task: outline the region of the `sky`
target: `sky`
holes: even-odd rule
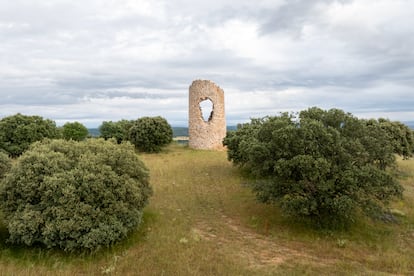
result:
[[[338,108],[362,118],[385,118],[402,121],[414,121],[414,0],[211,0],[207,1],[187,0],[0,0],[0,118],[18,113],[41,116],[56,121],[57,125],[77,121],[89,127],[97,127],[104,121],[139,118],[145,116],[163,116],[174,126],[186,126],[188,121],[188,89],[194,79],[209,79],[224,89],[227,125],[233,125],[254,118],[286,112],[295,112],[315,106],[325,109]]]

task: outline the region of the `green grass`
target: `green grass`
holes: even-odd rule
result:
[[[363,220],[347,231],[323,231],[313,230],[284,218],[276,207],[258,203],[245,184],[247,180],[226,159],[226,151],[197,151],[173,144],[164,153],[141,155],[150,170],[154,194],[145,212],[143,225],[127,239],[113,247],[93,255],[66,254],[56,250],[10,246],[5,243],[8,231],[0,222],[0,275],[192,275],[382,275],[414,275],[414,196],[414,160],[405,161],[399,160],[401,181],[405,188],[405,199],[393,203],[392,207],[406,214],[397,225]]]

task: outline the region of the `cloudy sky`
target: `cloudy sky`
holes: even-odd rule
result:
[[[393,120],[414,121],[414,0],[212,0],[207,1],[183,0],[0,0],[0,117],[21,113],[29,115],[39,115],[56,121],[59,126],[68,121],[79,121],[90,127],[99,126],[103,120],[135,119],[142,116],[164,116],[173,126],[186,126],[188,118],[188,88],[194,79],[210,79],[225,91],[227,124],[248,121],[250,117],[275,115],[282,111],[298,111],[313,106],[325,108],[340,108],[361,117],[386,117]]]

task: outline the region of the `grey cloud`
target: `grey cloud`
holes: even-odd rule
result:
[[[11,104],[18,105],[61,105],[74,104],[79,103],[80,100],[76,94],[69,93],[62,91],[58,91],[46,88],[15,88],[17,87],[7,88],[3,87],[0,93],[1,101],[1,105],[7,105]]]
[[[295,1],[290,1],[280,8],[276,10],[270,11],[267,12],[267,20],[263,24],[261,28],[262,33],[264,34],[282,30],[286,32],[286,31],[297,30],[301,28],[306,21],[310,20],[313,15],[312,12],[315,6],[319,1],[293,0]]]
[[[122,75],[100,74],[92,75],[89,74],[82,77],[64,78],[56,80],[56,85],[62,88],[68,87],[71,88],[88,93],[88,91],[103,90],[113,89],[120,88],[132,88],[130,87],[153,89],[177,89],[177,84],[172,80],[162,78],[162,75],[155,76],[141,75],[143,74],[131,76],[130,74]],[[174,76],[170,76],[171,79]]]
[[[0,11],[0,93],[2,110],[20,105],[22,110],[32,107],[34,111],[51,108],[50,115],[59,118],[94,120],[116,116],[112,108],[120,112],[118,98],[137,99],[150,103],[172,100],[175,106],[160,106],[155,110],[149,106],[137,108],[144,114],[162,113],[176,122],[185,122],[188,87],[194,79],[212,79],[226,91],[238,91],[240,97],[246,96],[252,104],[247,111],[228,101],[228,119],[234,121],[277,111],[285,108],[296,109],[313,105],[344,108],[348,111],[369,112],[414,112],[414,94],[410,94],[414,83],[414,33],[410,19],[386,21],[372,28],[356,28],[351,24],[334,24],[323,18],[325,9],[336,2],[348,6],[352,1],[327,0],[257,1],[240,0],[236,2],[229,0],[193,1],[185,0],[157,1],[156,9],[147,13],[127,13],[112,17],[108,5],[122,5],[124,1],[10,1],[0,0],[2,7]],[[258,28],[257,39],[266,39],[277,46],[281,43],[291,43],[292,48],[282,47],[270,55],[285,57],[290,64],[262,63],[264,53],[252,50],[247,57],[228,46],[209,41],[208,30],[213,27],[219,29],[230,20],[247,22]],[[253,104],[258,91],[268,91],[264,94],[269,104],[260,109]],[[301,33],[305,25],[313,27],[314,37],[308,38]],[[107,100],[107,110],[93,105],[93,99]],[[300,90],[290,97],[282,97],[284,90]],[[77,107],[85,109],[86,101],[88,110],[80,112]],[[249,41],[241,41],[250,47]]]
[[[285,32],[291,32],[295,35],[298,35],[302,27],[306,24],[313,21],[319,17],[319,12],[318,7],[322,4],[329,5],[327,4],[338,3],[345,4],[353,2],[355,0],[315,0],[311,1],[305,0],[292,0],[288,1],[285,1],[283,5],[277,7],[272,9],[261,10],[261,14],[256,16],[261,19],[261,34],[267,34],[280,31]]]
[[[154,92],[136,92],[114,91],[108,91],[104,92],[99,92],[91,93],[87,96],[94,98],[117,98],[121,97],[133,99],[161,99],[182,98],[187,95],[183,95],[183,93],[176,93]]]

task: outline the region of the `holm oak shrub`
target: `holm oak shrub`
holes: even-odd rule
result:
[[[172,128],[166,119],[159,116],[155,117],[143,117],[138,119],[134,122],[129,130],[129,139],[135,146],[139,150],[145,152],[159,152],[165,146],[172,142],[173,134]]]
[[[5,153],[0,151],[0,179],[10,170],[11,166],[11,160],[8,155],[8,154]]]
[[[301,112],[297,118],[286,113],[279,116],[254,119],[249,123],[243,124],[234,132],[229,132],[223,142],[228,147],[228,159],[247,170],[254,178],[252,188],[261,202],[278,204],[284,213],[293,217],[304,219],[323,227],[337,227],[346,226],[353,222],[358,214],[363,213],[372,217],[381,217],[386,210],[388,202],[395,197],[402,196],[402,187],[395,178],[392,169],[395,165],[395,143],[377,120],[363,120],[337,109],[327,111],[317,108],[311,108]]]
[[[89,133],[88,129],[82,124],[78,122],[68,122],[63,125],[62,130],[62,135],[64,139],[69,140],[81,141],[86,139]]]
[[[0,120],[0,149],[4,150],[12,157],[16,157],[20,155],[33,143],[41,140],[45,138],[59,138],[59,132],[54,121],[37,116],[29,116],[18,113],[16,115],[5,117]]]
[[[105,139],[109,139],[113,138],[117,140],[118,144],[129,139],[129,130],[133,124],[135,122],[132,120],[128,120],[122,119],[124,120],[116,121],[117,122],[109,121],[103,121],[101,125],[99,126],[100,136]]]
[[[140,224],[144,207],[148,203],[148,199],[152,192],[148,179],[148,171],[135,152],[134,148],[130,143],[118,144],[100,139],[91,139],[82,142],[59,140],[48,140],[34,143],[17,161],[10,171],[2,181],[0,187],[0,205],[10,235],[8,240],[13,243],[30,245],[40,244],[50,248],[60,248],[66,251],[85,250],[95,251],[103,247],[107,247],[124,238]]]

